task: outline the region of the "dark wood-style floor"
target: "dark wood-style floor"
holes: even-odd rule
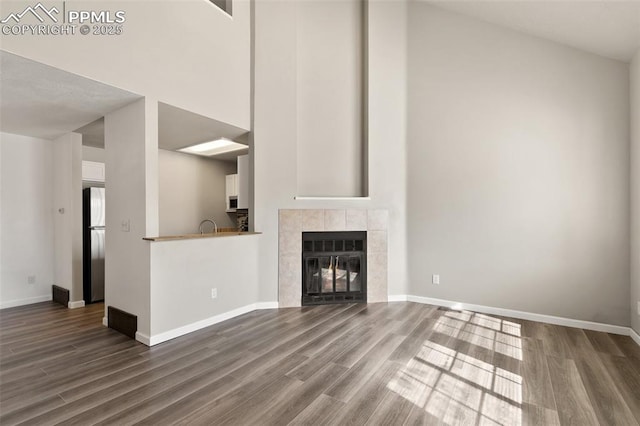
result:
[[[0,311],[0,424],[148,424],[230,424],[245,425],[328,424],[565,425],[638,425],[640,421],[640,348],[628,337],[458,311],[405,302],[363,305],[340,305],[257,311],[165,343],[150,349],[102,326],[103,305],[70,310],[50,302]]]

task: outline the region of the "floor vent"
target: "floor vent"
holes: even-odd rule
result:
[[[52,300],[55,302],[67,307],[70,299],[70,293],[68,289],[63,288],[56,285],[52,285]]]
[[[137,331],[137,316],[134,315],[113,307],[109,305],[108,310],[108,327],[113,329],[125,335],[134,339]]]

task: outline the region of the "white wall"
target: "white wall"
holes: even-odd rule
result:
[[[82,146],[82,160],[86,161],[90,161],[104,163],[105,155],[104,148],[99,148],[88,146]]]
[[[332,208],[385,209],[389,210],[389,294],[406,294],[406,282],[405,175],[401,172],[406,166],[405,152],[406,58],[406,3],[402,1],[370,2],[368,9],[368,60],[369,134],[368,153],[370,198],[355,201],[325,200],[294,200],[298,189],[299,170],[292,166],[297,161],[297,103],[296,70],[299,63],[296,45],[296,3],[289,1],[259,2],[254,5],[256,14],[254,143],[255,231],[265,232],[260,241],[259,269],[260,273],[259,299],[264,302],[278,300],[278,209],[328,209]]]
[[[629,90],[628,65],[446,12],[419,2],[409,3],[408,238],[410,294],[626,326],[629,322]],[[440,274],[440,286],[431,285],[431,274]]]
[[[406,294],[408,289],[407,262],[407,238],[408,234],[406,216],[407,201],[406,180],[407,155],[406,149],[407,127],[406,119],[407,115],[407,2],[403,0],[373,1],[367,6],[368,44],[367,60],[368,68],[368,130],[368,158],[367,163],[371,204],[366,208],[385,208],[389,209],[388,243],[389,247],[388,268],[389,272],[388,291],[390,295]]]
[[[211,320],[218,315],[258,302],[258,240],[261,235],[248,235],[159,242],[150,242],[151,262],[151,345],[211,324]],[[211,298],[211,291],[214,287],[217,291],[217,299]]]
[[[54,249],[53,194],[53,145],[51,141],[4,133],[0,133],[0,308],[51,300],[51,286],[54,282]],[[35,284],[28,284],[28,276],[35,276]]]
[[[640,312],[638,312],[640,301],[640,49],[635,55],[630,69],[631,83],[631,229],[631,325],[636,332],[640,334]]]
[[[138,331],[147,336],[150,332],[150,251],[148,243],[141,239],[146,236],[158,236],[158,152],[157,137],[158,125],[157,102],[144,98],[105,116],[105,167],[106,222],[105,243],[105,307],[112,306],[138,316]],[[122,221],[129,223],[129,231],[122,229]]]
[[[74,133],[68,133],[51,142],[53,146],[53,211],[54,236],[55,278],[54,283],[59,286],[70,290],[70,302],[83,301],[83,238],[82,231],[83,227],[82,206],[82,135]]]
[[[364,183],[363,157],[365,152],[363,145],[363,53],[363,0],[341,0],[337,1],[311,0],[297,2],[295,14],[296,36],[296,72],[297,170],[297,194],[304,196],[365,196]]]
[[[121,35],[103,36],[0,36],[0,42],[3,50],[145,96],[151,96],[169,104],[243,128],[249,129],[250,101],[250,4],[248,0],[234,0],[232,18],[207,0],[157,1],[114,1],[98,0],[67,3],[67,10],[125,10],[126,18]],[[21,2],[1,2],[0,15],[5,17],[11,12],[20,12],[26,6]]]
[[[159,229],[160,235],[176,235],[192,233],[197,233],[199,224],[203,219],[213,219],[219,227],[237,227],[235,215],[226,214],[225,191],[225,175],[236,173],[236,164],[232,162],[221,161],[165,150],[159,150],[158,164],[159,170]],[[210,229],[208,224],[206,230]]]

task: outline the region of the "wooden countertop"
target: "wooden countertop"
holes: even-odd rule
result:
[[[250,232],[228,231],[223,231],[215,233],[195,234],[189,234],[170,236],[144,237],[143,240],[155,242],[170,241],[191,239],[210,238],[230,237],[237,236],[254,235],[258,235],[262,233],[258,232]]]

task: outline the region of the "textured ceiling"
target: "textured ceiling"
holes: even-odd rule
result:
[[[139,95],[107,85],[36,62],[21,57],[4,51],[0,51],[0,131],[47,139],[54,139],[89,123],[112,111],[139,99]]]
[[[0,50],[0,131],[46,139],[53,139],[73,131],[83,134],[83,145],[104,148],[104,115],[141,98],[139,95],[104,84]],[[246,130],[163,103],[158,103],[159,123],[159,148],[173,150],[223,137],[246,143]],[[248,153],[248,149],[218,156],[222,160],[235,160],[236,156]]]

